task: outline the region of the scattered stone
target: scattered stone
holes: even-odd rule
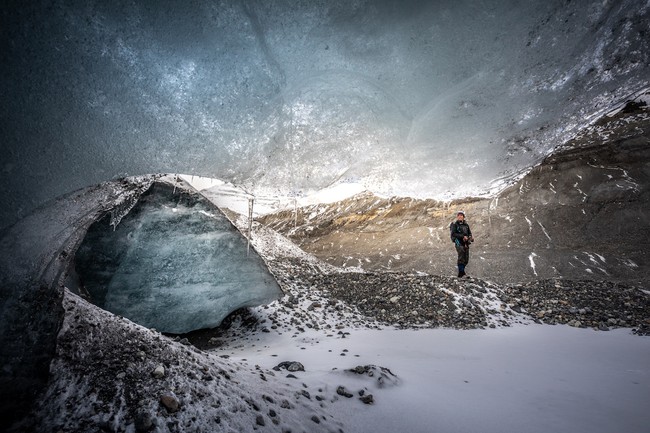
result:
[[[256,424],[259,426],[265,426],[265,421],[263,416],[264,415],[258,414],[256,418]]]
[[[282,370],[280,369],[285,369],[290,372],[305,371],[304,365],[299,362],[295,361],[285,361],[280,363],[277,366],[273,367],[273,370],[278,371]]]
[[[172,413],[177,412],[180,408],[180,403],[178,399],[173,392],[166,392],[160,396],[160,401],[167,410]]]
[[[371,378],[376,378],[378,387],[393,386],[399,384],[400,382],[399,378],[394,374],[388,368],[374,365],[360,365],[346,371],[361,375],[366,375]]]
[[[137,432],[147,432],[152,428],[153,424],[153,417],[151,413],[145,409],[142,408],[137,410],[134,417],[134,425]]]
[[[165,371],[164,366],[160,365],[157,365],[152,374],[154,377],[160,379],[164,377],[165,375]]]
[[[344,386],[338,386],[336,390],[336,393],[339,395],[349,398],[353,397],[353,394],[348,391]]]
[[[361,396],[359,399],[365,404],[374,404],[374,398],[372,394],[368,394]]]

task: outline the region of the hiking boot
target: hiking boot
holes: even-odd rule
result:
[[[465,276],[467,274],[463,271],[462,270],[459,274],[460,279],[461,278]]]

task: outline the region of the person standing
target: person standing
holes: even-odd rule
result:
[[[458,266],[458,277],[461,278],[466,275],[465,268],[469,261],[469,247],[473,240],[471,230],[468,224],[465,220],[465,215],[464,211],[457,211],[456,220],[450,224],[450,230],[451,240],[455,245],[458,256],[457,264]]]

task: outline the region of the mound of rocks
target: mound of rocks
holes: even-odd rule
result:
[[[506,287],[502,299],[515,311],[527,313],[537,322],[551,324],[566,324],[577,327],[589,327],[605,330],[614,327],[632,327],[634,333],[641,335],[650,335],[650,294],[638,288],[610,282],[551,280],[543,280]]]
[[[640,335],[650,335],[650,294],[642,289],[618,283],[602,281],[552,279],[504,286],[474,278],[463,278],[395,272],[324,272],[296,258],[270,264],[285,291],[293,294],[287,298],[286,304],[305,302],[304,298],[316,293],[325,295],[317,304],[311,303],[304,313],[309,315],[311,309],[326,310],[333,314],[344,308],[354,307],[358,313],[356,323],[376,323],[400,328],[441,327],[468,329],[503,326],[531,321],[548,324],[567,324],[571,326],[604,330],[617,327],[633,328],[633,332]]]
[[[281,261],[273,261],[268,264],[288,297],[282,301],[288,308],[308,301],[305,311],[293,311],[297,319],[302,314],[308,315],[319,312],[327,312],[330,317],[347,317],[356,325],[368,327],[374,324],[394,326],[399,328],[442,327],[461,329],[470,329],[501,325],[505,326],[522,320],[523,316],[514,312],[499,299],[501,289],[492,283],[470,278],[461,280],[457,278],[422,274],[418,275],[395,272],[325,272],[299,259],[288,259]],[[322,295],[317,302],[312,302],[309,297],[314,294]]]

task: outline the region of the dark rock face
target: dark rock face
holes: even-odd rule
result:
[[[515,184],[493,199],[470,198],[447,203],[406,198],[383,199],[366,193],[335,204],[313,206],[299,209],[296,229],[292,210],[262,217],[259,221],[286,235],[308,252],[336,266],[356,267],[369,271],[420,271],[430,274],[451,275],[455,274],[456,254],[449,236],[449,225],[459,208],[465,211],[475,239],[470,251],[470,262],[466,270],[469,275],[501,283],[557,278],[627,281],[631,284],[650,281],[650,218],[647,213],[650,203],[650,110],[644,106],[600,120],[557,151]]]

